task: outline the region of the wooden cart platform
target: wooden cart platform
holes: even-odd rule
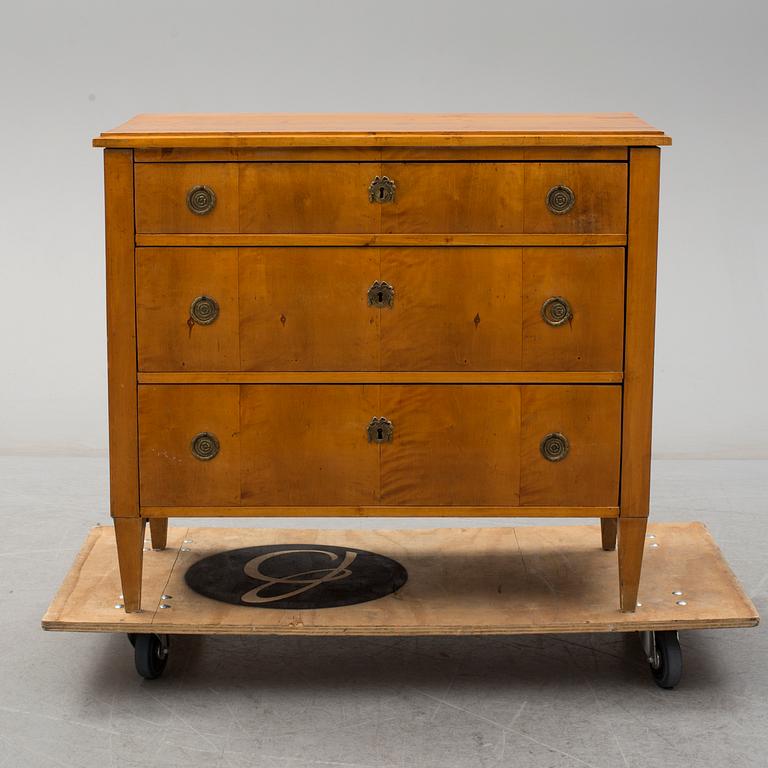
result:
[[[171,634],[345,635],[452,635],[653,631],[756,626],[760,618],[703,523],[653,523],[649,527],[637,612],[623,614],[618,608],[616,553],[601,550],[599,526],[464,528],[408,530],[343,530],[179,528],[170,529],[167,550],[145,552],[142,611],[128,615],[122,610],[113,528],[94,527],[42,621],[45,630]],[[391,557],[408,569],[408,580],[399,591],[372,601],[342,607],[302,610],[229,605],[196,594],[185,583],[184,574],[193,563],[216,552],[263,544],[294,544],[331,545],[367,550]]]

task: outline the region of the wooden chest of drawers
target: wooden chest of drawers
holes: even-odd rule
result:
[[[635,608],[648,512],[659,163],[659,147],[670,139],[632,115],[142,115],[94,140],[105,152],[111,498],[126,611],[139,610],[144,529],[149,520],[153,547],[163,547],[170,516],[536,516],[601,518],[603,548],[618,547],[621,609]]]

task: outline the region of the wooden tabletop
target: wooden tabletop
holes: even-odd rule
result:
[[[142,114],[111,130],[104,132],[93,140],[94,146],[131,148],[164,147],[388,146],[658,146],[671,144],[671,138],[631,113],[539,114],[508,114],[336,113],[332,114],[270,113]]]

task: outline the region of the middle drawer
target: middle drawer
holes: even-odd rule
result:
[[[624,293],[624,248],[421,247],[407,248],[348,247],[273,247],[265,248],[138,248],[136,254],[138,355],[140,372],[226,371],[621,371],[623,358]]]

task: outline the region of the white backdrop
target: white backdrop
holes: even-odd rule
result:
[[[551,0],[545,3],[364,0],[252,2],[173,0],[26,2],[4,5],[0,30],[0,290],[0,452],[102,453],[106,444],[106,412],[102,176],[100,151],[90,147],[91,137],[141,111],[633,111],[673,136],[674,146],[663,150],[655,425],[655,456],[768,456],[768,410],[766,406],[768,269],[765,245],[766,191],[765,157],[768,5],[761,1],[714,4],[687,1]]]

